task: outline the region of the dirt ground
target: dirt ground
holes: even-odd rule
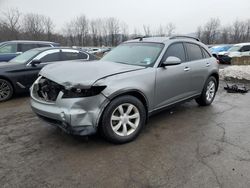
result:
[[[187,187],[194,188],[198,187],[207,188],[221,187],[232,188],[250,187],[250,93],[244,95],[240,94],[228,94],[221,87],[212,106],[208,107],[198,107],[194,101],[189,102],[151,117],[147,125],[136,141],[123,145],[113,145],[105,141],[97,135],[86,138],[73,137],[62,132],[57,128],[40,121],[32,112],[29,105],[29,98],[25,96],[16,98],[0,105],[0,181],[1,187],[22,187],[26,188],[33,187],[97,187]]]

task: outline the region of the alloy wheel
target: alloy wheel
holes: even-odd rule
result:
[[[111,116],[111,120],[110,121],[112,129],[114,132],[116,134],[120,136],[128,136],[132,134],[138,128],[140,121],[140,114],[138,108],[134,105],[129,103],[125,103],[118,106],[113,112]]]
[[[212,101],[214,97],[215,93],[216,88],[215,90],[215,84],[213,80],[212,80],[208,83],[206,93],[206,98],[208,102]]]
[[[4,80],[0,80],[0,101],[6,100],[10,95],[11,93],[11,89],[8,83]]]

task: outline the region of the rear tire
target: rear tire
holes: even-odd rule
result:
[[[9,100],[11,98],[12,98],[14,92],[13,89],[12,84],[8,81],[4,79],[0,79],[0,102],[3,102]]]
[[[210,105],[213,101],[215,97],[216,93],[217,85],[217,79],[216,81],[215,77],[211,76],[212,77],[209,77],[204,86],[202,93],[200,97],[196,99],[196,102],[201,106],[206,106]]]
[[[104,138],[113,143],[117,144],[121,144],[129,142],[133,140],[138,136],[146,122],[146,111],[144,106],[140,100],[132,96],[127,95],[125,96],[118,97],[111,101],[103,113],[101,124],[101,131]]]

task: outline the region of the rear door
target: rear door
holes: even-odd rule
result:
[[[188,42],[184,43],[188,58],[188,60],[187,64],[190,69],[190,79],[189,94],[192,95],[200,94],[203,88],[203,86],[208,75],[210,67],[211,58],[204,48],[197,44],[193,43],[186,43]]]
[[[183,43],[179,42],[178,43],[174,43],[169,46],[161,62],[164,62],[167,58],[171,56],[177,57],[182,60],[181,64],[168,66],[164,67],[158,67],[156,71],[156,77],[155,98],[155,109],[160,108],[171,104],[186,98],[187,96],[188,98],[188,90],[190,83],[190,78],[189,69],[187,66],[186,61],[186,57],[184,48]]]

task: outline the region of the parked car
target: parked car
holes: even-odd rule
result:
[[[65,48],[55,47],[46,47],[44,48],[39,48],[30,50],[16,57],[10,61],[5,63],[0,63],[0,102],[5,101],[11,98],[14,93],[27,92],[32,83],[37,79],[39,71],[47,64],[58,63],[58,61],[73,60],[77,60],[81,59],[84,60],[96,60],[95,56],[78,50]],[[68,62],[69,64],[72,62]]]
[[[226,44],[222,45],[217,45],[210,48],[211,54],[212,52],[212,55],[218,59],[220,63],[227,63],[223,57],[233,45],[231,44]]]
[[[114,143],[125,143],[131,141],[137,137],[141,131],[149,116],[159,111],[169,107],[188,100],[195,99],[198,104],[204,106],[210,105],[213,101],[217,91],[219,82],[218,65],[217,60],[212,56],[207,47],[197,39],[191,37],[175,36],[176,37],[142,38],[125,42],[114,49],[98,61],[82,63],[64,63],[49,65],[42,69],[39,77],[31,87],[31,105],[34,112],[42,119],[61,128],[66,132],[77,135],[87,135],[95,133],[99,129],[105,138]]]
[[[219,54],[219,58],[223,60],[222,61],[226,62],[231,63],[231,59],[234,57],[250,56],[250,43],[238,43],[240,44],[236,44],[229,49],[228,52],[227,52],[223,54]]]
[[[22,40],[18,40],[16,41],[9,41],[0,43],[0,62],[6,62],[10,60],[24,52],[34,48],[45,47],[56,47],[60,45],[58,43],[43,41],[30,41]]]

